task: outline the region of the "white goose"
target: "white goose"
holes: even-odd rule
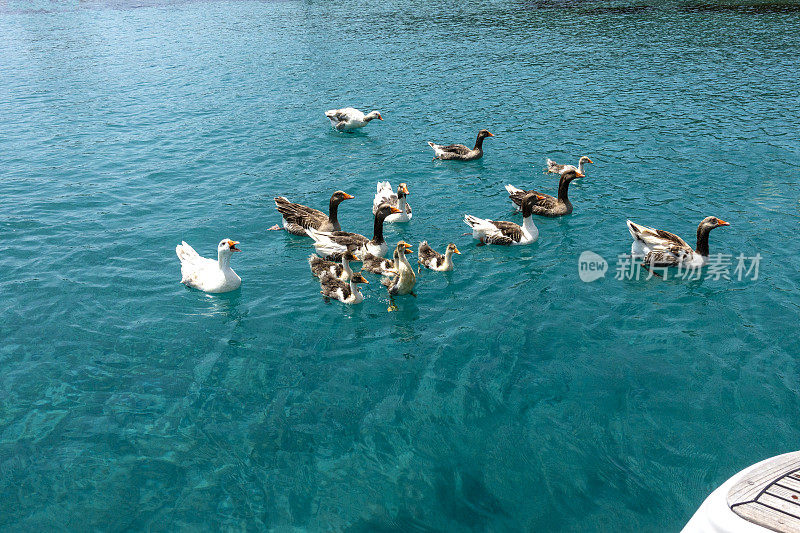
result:
[[[218,245],[218,260],[201,257],[191,246],[184,242],[176,247],[176,253],[181,263],[181,283],[193,288],[210,293],[224,293],[238,289],[241,284],[241,279],[230,266],[230,258],[233,252],[241,252],[236,246],[239,242],[228,239],[223,239]]]
[[[385,218],[385,222],[407,222],[411,220],[412,216],[412,209],[406,198],[409,193],[406,183],[399,183],[396,195],[393,191],[390,182],[384,181],[377,184],[377,191],[373,203],[373,214],[375,214],[381,205],[385,203],[399,209],[400,213],[391,214]]]
[[[729,223],[716,217],[710,216],[702,220],[697,229],[697,241],[696,248],[692,249],[688,243],[676,235],[669,232],[639,225],[628,220],[627,225],[630,233],[634,240],[631,249],[632,257],[642,257],[645,265],[661,267],[676,266],[680,265],[691,268],[701,267],[707,263],[709,252],[708,238],[711,230],[723,226],[729,226]]]
[[[378,111],[373,111],[365,115],[362,111],[351,107],[329,110],[325,112],[325,115],[331,122],[332,127],[338,131],[342,131],[346,132],[365,127],[371,121],[375,119],[384,120]]]
[[[541,197],[535,193],[528,193],[522,201],[523,224],[521,226],[515,223],[506,221],[496,221],[478,218],[471,215],[464,215],[464,222],[473,229],[473,237],[483,244],[508,245],[529,245],[538,239],[539,232],[532,218],[532,211],[534,202]]]

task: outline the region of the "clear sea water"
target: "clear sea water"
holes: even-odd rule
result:
[[[0,3],[0,291],[0,530],[16,530],[601,531],[676,531],[716,485],[755,461],[800,447],[799,240],[800,12],[791,5],[755,9],[594,3],[317,0],[282,2],[45,1]],[[308,240],[265,229],[280,221],[271,199],[277,195],[321,207],[336,188],[356,195],[340,211],[344,228],[371,233],[371,201],[378,180],[409,183],[414,221],[386,228],[387,241],[428,239],[438,250],[451,240],[462,250],[452,274],[420,273],[416,298],[398,298],[398,311],[389,314],[387,295],[374,276],[359,307],[323,303],[305,260],[312,250]],[[711,252],[762,256],[758,280],[615,280],[616,257],[631,249],[625,219],[677,232],[693,243],[697,222],[710,214],[732,223],[711,233]],[[537,219],[541,240],[526,248],[477,247],[465,233],[462,214],[516,220],[502,186],[507,183],[554,192],[558,181],[542,172],[546,156],[571,163],[584,153],[596,163],[570,189],[576,212],[562,219]],[[232,265],[245,281],[237,293],[212,296],[182,287],[174,246],[184,239],[208,257],[223,236],[242,241]],[[426,140],[470,143],[483,126],[493,132],[483,159],[472,163],[433,162]],[[321,112],[345,105],[381,110],[384,119],[351,136],[333,132]],[[578,277],[578,255],[590,249],[610,261],[606,277],[588,284]]]

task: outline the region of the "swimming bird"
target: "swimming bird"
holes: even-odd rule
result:
[[[533,205],[533,214],[551,217],[556,217],[571,214],[573,210],[573,206],[568,197],[568,189],[571,182],[576,178],[585,177],[584,174],[573,169],[568,169],[560,176],[558,192],[557,198],[533,190],[525,191],[517,188],[510,184],[505,186],[510,198],[518,210],[520,210],[523,199],[526,195],[532,193],[537,195],[537,199]]]
[[[184,241],[176,247],[176,253],[181,263],[181,281],[184,285],[210,293],[224,293],[238,289],[241,284],[241,279],[230,266],[230,258],[233,252],[241,252],[236,246],[239,242],[225,238],[218,245],[218,256],[217,260],[202,257],[189,245]]]
[[[345,282],[335,277],[326,274],[321,277],[320,281],[321,293],[325,299],[333,298],[347,304],[358,304],[362,302],[364,298],[357,285],[370,283],[359,273],[353,273],[348,282]]]
[[[385,222],[408,222],[412,217],[412,209],[406,198],[409,193],[406,183],[399,183],[396,195],[393,191],[390,182],[384,181],[377,184],[377,191],[373,203],[373,214],[375,214],[380,205],[386,203],[399,209],[401,213],[392,214],[387,217]]]
[[[550,173],[554,173],[561,174],[568,170],[574,170],[582,174],[584,173],[584,164],[589,163],[593,164],[593,162],[590,158],[586,156],[582,156],[579,160],[579,164],[577,168],[573,165],[565,164],[559,164],[553,161],[548,158],[546,171]]]
[[[365,127],[371,121],[375,119],[384,120],[378,111],[373,111],[365,115],[362,111],[351,107],[329,110],[325,112],[325,115],[331,122],[332,127],[338,131],[342,131],[346,132]]]
[[[336,231],[342,229],[338,220],[338,208],[340,203],[345,200],[354,198],[354,196],[340,190],[333,193],[329,202],[329,214],[327,215],[321,211],[299,204],[290,202],[284,197],[278,197],[274,199],[277,210],[281,213],[283,221],[283,227],[291,234],[302,236],[306,235],[306,229],[314,229],[325,232]],[[276,225],[269,229],[281,229]]]
[[[391,277],[382,278],[381,283],[386,286],[390,296],[410,294],[416,297],[416,295],[413,291],[416,281],[416,275],[405,255],[411,252],[413,248],[402,240],[398,242],[394,254],[395,259],[396,271]],[[392,310],[393,304],[388,310]]]
[[[481,158],[483,154],[483,150],[482,146],[484,138],[495,136],[486,129],[482,129],[478,133],[474,148],[470,150],[468,147],[462,144],[446,145],[438,145],[428,141],[429,146],[434,150],[434,159],[447,160],[454,160],[469,161]]]
[[[349,250],[342,255],[340,263],[326,260],[314,254],[309,255],[308,261],[313,275],[319,278],[325,275],[329,275],[337,278],[343,281],[349,281],[353,272],[348,262],[358,260],[352,252]]]
[[[394,259],[387,259],[383,257],[379,257],[368,253],[363,255],[362,264],[362,271],[366,271],[375,274],[387,276],[393,274],[396,266]]]
[[[306,233],[314,239],[314,245],[318,252],[328,259],[340,259],[342,254],[350,248],[360,260],[368,253],[381,257],[385,255],[388,249],[383,237],[383,226],[385,218],[391,213],[400,213],[399,209],[383,203],[377,211],[374,217],[374,225],[373,238],[371,239],[359,234],[341,231],[327,232],[321,232],[314,229],[307,229]]]
[[[634,240],[631,249],[632,257],[644,257],[643,261],[644,265],[664,267],[681,265],[692,268],[703,266],[708,261],[709,251],[708,237],[711,230],[723,226],[729,226],[729,223],[714,216],[710,216],[703,219],[698,226],[696,246],[694,249],[680,237],[669,232],[639,225],[627,219],[627,225],[630,233]]]
[[[535,193],[530,193],[525,196],[522,203],[523,224],[521,226],[515,223],[506,221],[496,221],[478,218],[468,214],[464,216],[465,223],[473,229],[473,238],[477,239],[483,244],[508,245],[526,245],[538,240],[539,232],[532,219],[532,211],[534,203],[541,197]]]
[[[418,251],[418,264],[430,269],[437,271],[449,271],[453,270],[453,265],[452,258],[453,254],[461,254],[454,243],[449,243],[447,247],[444,255],[437,252],[430,247],[427,241],[423,241],[419,244]],[[419,273],[419,265],[417,270]]]

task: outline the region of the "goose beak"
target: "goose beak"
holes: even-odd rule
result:
[[[377,118],[382,121],[384,120],[380,114],[379,115],[378,113]]]
[[[587,159],[588,163],[594,164],[592,160],[588,158]]]
[[[457,255],[461,255],[461,253],[458,249],[454,247],[454,253],[459,254]]]
[[[585,174],[581,173],[582,172],[577,172],[576,175],[577,178],[585,177]]]
[[[242,251],[235,246],[240,243],[237,241],[228,240],[228,243],[231,251],[235,252],[239,252]]]
[[[406,194],[410,194],[406,184],[405,183],[401,183],[403,184],[400,184],[401,191],[405,193]]]
[[[730,226],[730,223],[720,219],[718,219],[718,227],[721,226]]]
[[[487,136],[492,137],[494,137],[494,134],[490,133],[492,132],[487,132]]]
[[[353,199],[354,197],[354,196],[347,193],[344,193],[343,197],[345,198],[343,199]]]
[[[413,248],[410,244],[403,242],[402,243],[405,248],[406,253],[413,253]]]
[[[363,283],[368,284],[369,284],[369,281],[361,275],[359,273],[359,278],[361,279],[357,280]]]
[[[400,209],[397,208],[393,206],[390,207],[390,212],[393,213],[401,213]]]

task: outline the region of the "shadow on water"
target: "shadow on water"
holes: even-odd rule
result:
[[[247,315],[246,311],[242,312],[239,307],[241,299],[241,288],[227,293],[219,294],[200,293],[196,290],[187,288],[187,291],[198,293],[198,308],[197,315],[209,317],[220,316],[230,320],[239,320]],[[202,304],[206,304],[204,308],[200,308]]]

